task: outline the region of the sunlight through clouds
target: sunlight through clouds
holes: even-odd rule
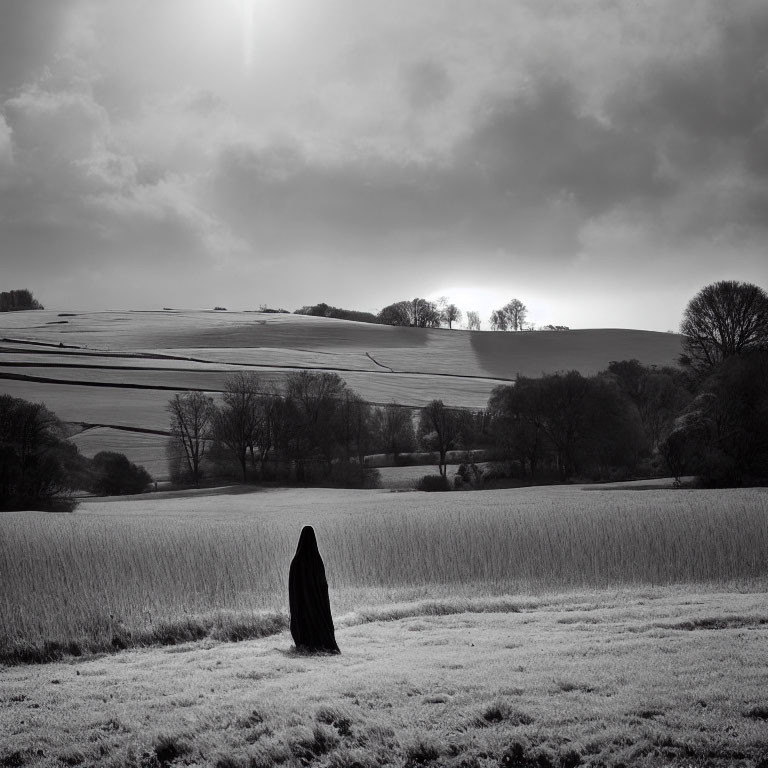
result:
[[[253,64],[254,28],[254,4],[255,0],[240,0],[241,11],[242,15],[243,41],[243,61],[246,72],[250,72],[252,68]]]
[[[541,322],[637,325],[663,330],[675,325],[691,291],[715,279],[764,280],[765,266],[756,256],[768,241],[765,68],[768,10],[754,0],[726,8],[714,0],[704,0],[683,17],[666,0],[569,5],[500,0],[395,0],[387,5],[369,0],[164,0],[136,5],[110,0],[61,0],[54,15],[44,0],[11,0],[0,33],[0,200],[0,231],[10,278],[46,294],[46,281],[77,274],[98,258],[105,275],[119,262],[152,263],[159,248],[172,264],[191,259],[209,278],[224,261],[232,271],[230,306],[251,306],[251,291],[241,276],[262,274],[263,301],[292,307],[321,301],[368,311],[412,295],[442,295],[454,285],[452,300],[482,312],[481,297],[515,297],[542,308]],[[622,320],[609,316],[601,297],[629,285],[651,292],[663,275],[694,276],[696,285],[680,284],[666,316],[649,320],[626,303]],[[204,277],[184,303],[208,305]],[[175,225],[157,233],[157,209],[174,213]],[[37,273],[32,266],[49,257],[55,242],[58,266]],[[728,247],[728,261],[716,257],[719,246]],[[113,226],[117,209],[124,224]]]

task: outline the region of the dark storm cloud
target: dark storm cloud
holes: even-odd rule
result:
[[[747,139],[766,122],[768,103],[768,7],[745,3],[743,9],[736,5],[734,15],[725,14],[719,16],[714,45],[710,49],[681,58],[660,57],[649,62],[645,70],[637,73],[632,87],[615,96],[614,107],[639,126],[657,131],[661,128],[673,128],[692,139],[716,142]]]
[[[331,163],[316,163],[294,144],[258,151],[244,147],[230,148],[222,154],[216,174],[215,198],[221,205],[221,212],[237,229],[248,228],[270,245],[305,246],[330,239],[386,243],[408,231],[422,247],[431,243],[437,251],[450,243],[463,247],[505,248],[542,246],[555,253],[575,249],[582,220],[630,201],[667,195],[670,185],[657,177],[655,148],[632,126],[614,127],[582,113],[576,90],[565,81],[548,79],[533,84],[524,94],[489,104],[473,129],[446,158],[401,163],[371,157],[343,158]]]
[[[525,205],[542,205],[556,195],[571,197],[587,216],[597,214],[612,206],[635,199],[666,194],[667,186],[658,180],[656,153],[652,142],[630,124],[611,125],[585,113],[576,90],[567,80],[546,78],[533,84],[523,96],[493,105],[489,115],[458,151],[465,168],[478,167],[488,182],[489,192],[509,196]]]
[[[634,125],[656,148],[663,160],[664,174],[691,200],[696,200],[696,209],[675,223],[681,237],[710,234],[727,226],[768,227],[768,87],[768,6],[746,3],[736,7],[733,14],[716,14],[717,23],[713,46],[685,57],[660,57],[651,60],[636,76],[631,86],[611,96],[606,105],[607,112],[624,125]]]

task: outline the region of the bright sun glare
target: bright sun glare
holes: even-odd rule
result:
[[[240,27],[242,43],[242,60],[245,71],[250,72],[256,63],[257,58],[274,56],[288,40],[292,40],[300,23],[301,11],[301,4],[288,0],[232,0],[237,23]]]
[[[242,30],[243,60],[244,68],[248,72],[252,69],[253,63],[254,33],[254,0],[239,0],[240,9],[242,18]]]

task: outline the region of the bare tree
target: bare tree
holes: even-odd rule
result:
[[[401,301],[384,307],[377,316],[380,323],[392,325],[431,328],[436,328],[440,327],[442,316],[438,306],[434,303],[422,298],[417,297],[409,301]]]
[[[685,336],[683,361],[701,372],[709,371],[725,359],[748,349],[768,346],[768,294],[758,286],[737,281],[720,281],[705,287],[690,301],[684,313],[681,325],[681,333]]]
[[[181,446],[190,476],[193,482],[198,486],[201,475],[201,463],[207,449],[216,413],[216,408],[211,397],[201,392],[190,392],[176,395],[169,401],[167,408],[170,415],[170,427],[172,435]]]
[[[287,434],[290,439],[289,445],[295,462],[298,479],[302,481],[306,478],[305,469],[310,462],[320,462],[324,467],[326,475],[330,474],[333,460],[340,438],[339,410],[341,401],[347,385],[338,374],[325,372],[320,373],[303,370],[288,377],[286,389],[286,404],[288,411],[290,428]]]
[[[442,320],[447,323],[450,330],[452,328],[452,324],[461,322],[462,316],[461,310],[454,304],[450,303],[445,306],[442,310]]]
[[[283,398],[276,390],[270,387],[261,391],[258,396],[256,407],[256,417],[252,441],[249,447],[251,458],[251,462],[254,467],[258,461],[259,471],[263,475],[265,463],[271,450],[275,447],[281,414],[280,408]]]
[[[415,443],[415,438],[410,410],[393,402],[376,410],[375,418],[378,441],[384,452],[396,456],[401,453],[413,451]]]
[[[415,327],[430,328],[439,328],[442,318],[441,314],[436,304],[425,299],[416,297],[411,302],[411,325]]]
[[[511,330],[518,331],[523,330],[525,321],[527,316],[527,307],[518,299],[512,299],[503,309],[508,318],[508,323]]]
[[[340,404],[341,434],[346,462],[355,461],[360,467],[364,467],[364,457],[369,451],[373,442],[371,413],[373,408],[367,403],[355,392],[345,387]]]
[[[527,307],[518,299],[513,299],[501,308],[492,312],[490,319],[492,330],[505,330],[520,331],[524,329],[527,316]]]
[[[411,326],[411,306],[409,301],[401,301],[386,306],[378,313],[377,317],[380,323],[397,326]]]
[[[479,331],[481,328],[481,323],[479,313],[475,311],[469,311],[466,313],[467,325],[467,330],[475,330]]]
[[[456,411],[447,408],[441,400],[434,400],[422,409],[419,427],[421,438],[426,447],[436,450],[439,455],[438,471],[444,478],[447,474],[447,462],[446,457],[447,451],[457,447],[461,437],[461,423]]]
[[[490,320],[491,329],[495,331],[504,331],[508,330],[508,319],[503,309],[499,310],[495,310],[491,313]]]
[[[251,372],[237,372],[226,379],[222,408],[217,411],[214,430],[216,438],[233,453],[240,467],[243,482],[247,482],[247,457],[250,449],[252,457],[257,427],[260,416],[259,405],[260,387],[258,377]]]

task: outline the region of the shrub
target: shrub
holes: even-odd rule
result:
[[[144,467],[135,465],[122,453],[106,451],[97,453],[93,460],[93,471],[91,483],[89,490],[98,495],[117,495],[141,493],[151,481],[151,477]]]
[[[422,477],[416,484],[416,490],[428,492],[441,492],[451,490],[449,481],[444,475],[434,475],[430,474]]]
[[[454,478],[454,486],[457,490],[472,489],[476,490],[482,488],[483,482],[483,471],[476,463],[462,463],[459,467]]]

